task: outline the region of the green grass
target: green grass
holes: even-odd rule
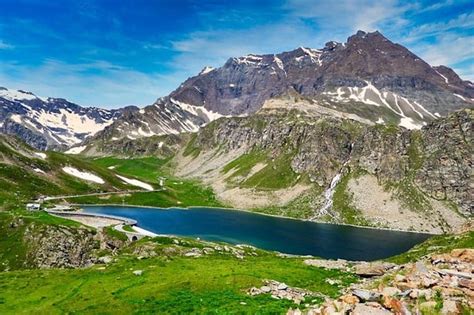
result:
[[[290,301],[273,299],[268,295],[252,297],[246,294],[246,290],[253,286],[261,286],[264,279],[273,279],[294,286],[316,291],[332,297],[337,296],[340,288],[326,283],[327,278],[340,279],[344,287],[357,280],[353,275],[335,270],[328,270],[306,266],[301,259],[285,258],[259,251],[259,256],[240,260],[229,255],[215,254],[199,258],[186,258],[178,256],[170,258],[159,257],[141,260],[125,255],[119,256],[119,261],[100,271],[97,267],[73,270],[31,270],[0,273],[0,314],[39,313],[57,314],[62,313],[116,313],[120,314],[139,313],[164,313],[177,314],[200,313],[245,313],[250,314],[267,313],[285,313],[288,308],[297,306]],[[143,270],[142,276],[134,276],[132,270]],[[322,302],[317,297],[315,301]]]
[[[104,168],[113,167],[113,171],[126,175],[136,177],[142,180],[153,182],[157,182],[157,178],[166,174],[161,168],[170,160],[168,159],[162,159],[154,157],[148,157],[128,159],[124,159],[113,157],[105,157],[103,158],[98,158],[91,161],[94,164],[104,167]]]
[[[104,228],[104,231],[109,237],[120,240],[121,241],[126,241],[128,240],[127,236],[123,233],[119,231],[117,231],[114,227],[110,226]]]
[[[195,180],[176,178],[170,175],[167,163],[170,160],[153,157],[126,159],[111,157],[106,157],[90,160],[94,164],[106,168],[111,166],[115,166],[113,171],[123,175],[136,178],[153,184],[157,187],[159,181],[158,177],[165,177],[165,186],[166,190],[155,192],[139,192],[122,195],[94,196],[90,196],[77,198],[72,198],[68,201],[80,204],[122,204],[161,207],[172,207],[179,206],[183,207],[194,206],[224,206],[217,199],[212,189],[203,185],[199,182]]]
[[[462,234],[456,235],[442,235],[434,236],[422,243],[417,245],[408,251],[399,255],[387,259],[387,260],[396,263],[401,264],[415,261],[426,255],[436,253],[443,253],[448,252],[456,248],[474,248],[474,231],[470,231]]]
[[[290,187],[297,183],[301,176],[293,171],[291,167],[291,161],[294,154],[288,153],[284,153],[272,159],[267,152],[256,149],[242,155],[236,159],[225,165],[222,171],[224,173],[231,173],[228,178],[228,182],[241,187],[252,188],[256,188],[262,190],[273,190]],[[262,163],[266,165],[259,171],[247,178],[251,171],[258,163]]]
[[[135,232],[135,231],[132,226],[128,225],[124,225],[123,227],[123,231],[124,230],[128,232]]]
[[[72,230],[82,226],[79,223],[50,215],[42,211],[38,212],[30,212],[19,210],[14,211],[0,211],[0,270],[14,270],[24,268],[30,266],[30,262],[28,256],[31,244],[24,241],[23,238],[27,229],[36,233],[43,233],[41,232],[53,226],[69,227]]]
[[[122,204],[142,206],[165,207],[213,206],[218,207],[224,205],[216,199],[216,197],[211,188],[202,186],[200,183],[190,180],[176,181],[167,180],[166,190],[154,192],[137,192],[125,194],[115,194],[103,196],[90,196],[66,199],[70,202],[78,204]]]
[[[301,219],[306,219],[311,218],[314,214],[314,207],[313,202],[324,190],[320,187],[314,185],[308,192],[304,193],[288,203],[288,204],[281,206],[270,206],[259,208],[252,209],[252,211],[267,214],[282,216]]]
[[[266,152],[259,150],[253,150],[248,153],[242,155],[229,163],[223,167],[222,172],[227,173],[232,172],[230,178],[238,176],[247,176],[255,165],[259,163],[264,163],[268,160]]]
[[[344,223],[357,225],[370,226],[370,222],[363,218],[360,210],[353,206],[353,198],[352,194],[348,190],[348,184],[351,178],[354,178],[361,175],[361,171],[356,171],[350,170],[348,174],[343,175],[340,181],[336,187],[333,196],[333,210],[337,211],[341,217]]]
[[[196,157],[200,154],[201,150],[196,144],[197,136],[199,135],[195,134],[192,134],[190,139],[187,144],[183,152],[183,156],[187,157],[189,156]]]

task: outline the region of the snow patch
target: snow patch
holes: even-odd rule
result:
[[[10,116],[10,119],[15,122],[21,124],[22,122],[21,116],[16,114],[14,114]]]
[[[177,105],[182,109],[189,112],[194,115],[205,119],[209,122],[225,116],[207,109],[203,106],[196,106],[182,102],[179,101],[172,98],[170,98],[170,101],[176,105]],[[200,126],[193,126],[195,130],[196,132],[199,127]]]
[[[199,75],[203,75],[208,73],[216,69],[212,68],[214,67],[206,66],[207,67],[203,68],[199,74]]]
[[[421,129],[422,125],[415,123],[412,118],[408,117],[402,117],[400,121],[399,126],[403,127],[407,129]]]
[[[466,101],[466,99],[462,96],[458,94],[453,93],[453,95],[463,100],[464,101]]]
[[[39,152],[35,152],[34,154],[42,159],[46,159],[47,157],[48,156],[44,153]]]
[[[449,83],[449,82],[448,78],[439,72],[437,70],[433,69],[435,72],[445,80],[445,83]]]
[[[155,189],[150,185],[148,184],[135,179],[131,179],[123,176],[117,175],[116,176],[126,183],[135,186],[140,187],[144,189],[149,191],[153,191]]]
[[[33,100],[38,98],[38,97],[31,93],[26,92],[19,90],[0,89],[0,97],[2,97],[11,101],[28,100]]]
[[[100,184],[104,184],[105,183],[103,179],[91,173],[87,172],[80,171],[77,169],[73,167],[63,167],[62,170],[66,173],[75,177],[85,180],[93,182]]]
[[[88,146],[77,146],[79,147],[75,147],[68,149],[70,150],[65,151],[66,154],[79,154],[84,151],[87,147]]]
[[[40,173],[44,174],[46,173],[42,170],[38,168],[34,168],[33,170],[38,173]]]

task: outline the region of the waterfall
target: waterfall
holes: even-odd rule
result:
[[[332,179],[330,185],[326,190],[324,194],[325,197],[325,201],[323,206],[322,207],[318,212],[312,219],[316,219],[316,218],[324,215],[328,215],[332,217],[332,218],[336,218],[337,214],[330,211],[332,207],[333,203],[333,196],[337,185],[340,181],[342,177],[342,173],[344,169],[345,166],[349,163],[354,143],[351,143],[349,149],[349,157],[343,164],[339,171]]]

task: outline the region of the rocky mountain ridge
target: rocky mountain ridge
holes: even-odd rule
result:
[[[275,214],[302,217],[320,221],[366,225],[431,232],[449,231],[461,226],[474,214],[471,199],[473,116],[472,110],[461,110],[429,124],[420,130],[415,130],[379,125],[371,126],[353,121],[331,117],[306,116],[300,112],[268,113],[263,112],[249,117],[220,119],[203,128],[176,156],[176,174],[180,176],[198,178],[213,187],[219,198],[234,207],[252,209]],[[325,209],[328,198],[332,203]]]
[[[10,90],[6,88],[0,87],[0,133],[16,135],[32,146],[40,150],[60,148],[66,148],[79,143],[98,132],[109,125],[121,115],[127,112],[133,112],[137,108],[131,107],[109,110],[92,107],[83,107],[60,98],[46,98],[37,96],[33,93],[20,90]]]
[[[451,69],[445,66],[433,67],[401,45],[393,43],[378,32],[368,33],[360,31],[348,38],[346,43],[328,42],[322,49],[301,48],[279,54],[251,55],[230,59],[220,68],[205,67],[197,76],[189,78],[168,96],[160,99],[132,117],[124,117],[109,127],[99,137],[111,140],[126,137],[133,138],[179,132],[195,131],[201,126],[222,116],[238,116],[255,114],[266,102],[290,95],[295,95],[309,103],[344,114],[356,115],[358,119],[380,124],[393,123],[409,129],[418,129],[432,120],[458,109],[474,107],[474,86],[472,82],[463,80]]]

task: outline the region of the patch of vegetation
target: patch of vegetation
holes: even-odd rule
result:
[[[415,261],[429,254],[442,253],[450,252],[452,249],[459,248],[474,248],[474,231],[470,231],[465,233],[457,235],[442,235],[434,236],[422,243],[417,245],[408,251],[399,255],[387,259],[387,260],[396,263],[401,264]]]
[[[69,202],[79,204],[122,204],[142,206],[163,207],[178,207],[201,206],[212,206],[219,207],[224,205],[218,201],[212,189],[208,187],[203,186],[199,182],[190,180],[183,180],[175,181],[172,179],[166,179],[166,190],[150,192],[137,192],[121,194],[116,194],[96,196],[90,196],[71,198],[67,199]]]
[[[162,159],[154,157],[146,157],[140,158],[126,159],[114,157],[104,157],[102,158],[98,158],[91,161],[94,164],[99,165],[105,168],[112,167],[114,171],[124,175],[135,177],[146,181],[153,182],[157,182],[158,176],[165,176],[166,174],[162,169],[169,161],[169,159]]]
[[[201,150],[196,144],[197,134],[195,133],[196,134],[192,134],[190,139],[187,144],[183,152],[183,156],[187,157],[189,156],[193,157],[197,157],[200,154]]]
[[[123,227],[123,231],[124,230],[128,232],[135,232],[135,231],[132,226],[128,225],[124,225]]]
[[[304,193],[288,203],[288,204],[281,206],[271,206],[259,208],[252,209],[252,211],[268,214],[288,217],[302,219],[306,219],[311,218],[314,214],[314,207],[313,203],[323,191],[321,187],[313,185],[310,191]]]
[[[272,279],[283,282],[291,286],[299,287],[321,293],[331,297],[338,296],[340,287],[345,287],[356,281],[356,277],[350,273],[307,266],[298,258],[283,258],[271,253],[259,251],[257,257],[248,256],[242,260],[229,255],[217,254],[207,255],[200,258],[189,258],[180,256],[166,257],[160,256],[141,260],[129,255],[119,255],[116,262],[108,265],[104,270],[96,267],[72,270],[29,270],[0,273],[0,281],[2,288],[0,292],[0,314],[33,313],[108,313],[112,311],[122,313],[168,313],[177,314],[200,313],[284,313],[288,308],[297,306],[290,301],[273,299],[269,295],[249,296],[245,291],[254,286],[261,286],[264,279]],[[330,285],[325,280],[329,278],[342,282],[340,286]],[[133,274],[133,270],[143,270],[142,275],[138,276]],[[321,302],[321,299],[315,298],[306,302]]]
[[[128,239],[127,237],[124,233],[117,230],[112,226],[107,226],[109,227],[104,227],[103,230],[109,237],[122,241],[127,241]]]
[[[414,183],[416,173],[418,169],[420,169],[423,164],[425,158],[421,149],[421,134],[419,131],[411,132],[410,144],[408,148],[408,160],[409,166],[407,175],[402,180],[397,183],[389,183],[386,185],[386,189],[394,189],[397,197],[402,203],[406,207],[411,210],[422,212],[430,211],[432,207],[426,196],[422,193]]]
[[[251,176],[242,183],[241,186],[262,189],[270,189],[270,190],[290,187],[296,184],[301,177],[291,168],[291,161],[294,155],[289,153],[285,153],[268,161],[266,166],[262,169]]]
[[[73,228],[82,227],[79,223],[50,215],[42,211],[36,212],[29,212],[21,210],[13,211],[0,211],[0,271],[5,270],[15,270],[30,267],[30,262],[28,258],[28,253],[30,244],[24,242],[24,236],[27,229],[40,233],[45,229],[52,226],[61,226]]]
[[[222,172],[227,173],[232,172],[231,178],[238,176],[247,176],[255,165],[259,163],[264,163],[268,158],[266,152],[256,149],[242,155],[229,163],[223,167]]]
[[[340,181],[336,187],[333,196],[333,210],[337,211],[341,217],[344,223],[358,225],[369,226],[372,224],[361,215],[361,211],[353,206],[353,196],[348,190],[348,184],[350,179],[358,177],[365,173],[360,170],[350,170],[347,174],[343,175]]]

